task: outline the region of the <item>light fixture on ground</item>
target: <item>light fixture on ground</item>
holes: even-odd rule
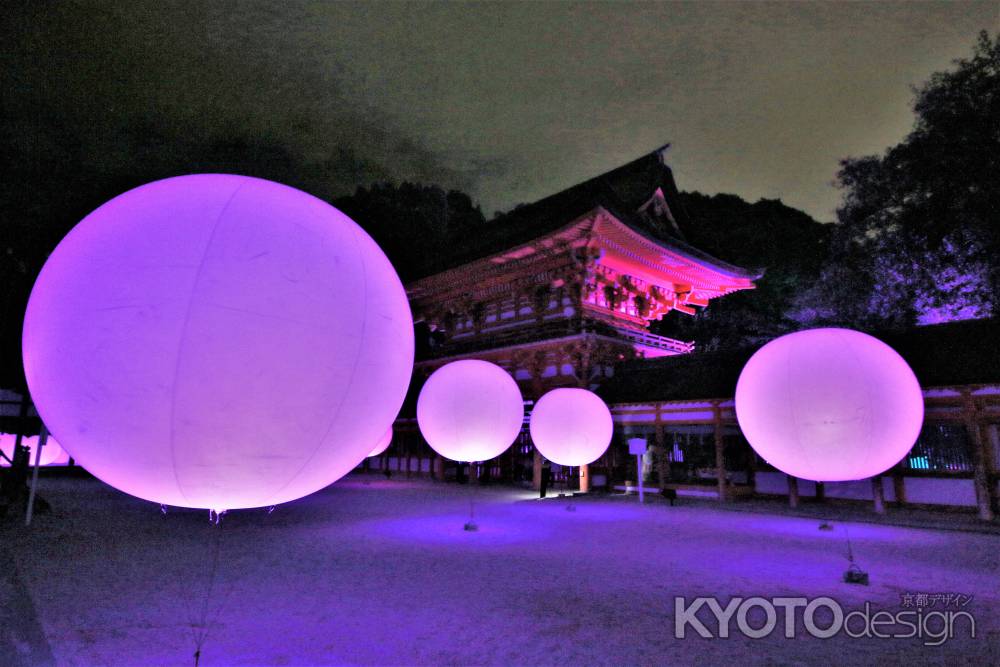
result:
[[[900,461],[914,445],[923,423],[924,405],[919,383],[904,359],[892,348],[872,336],[848,329],[826,328],[798,332],[781,337],[763,346],[748,360],[737,382],[735,406],[740,429],[756,452],[770,464],[789,475],[819,482],[858,480],[877,476]]]
[[[91,473],[120,490],[157,503],[217,510],[268,506],[297,499],[331,484],[362,461],[396,416],[407,389],[414,356],[412,320],[404,290],[392,266],[375,242],[343,213],[304,192],[269,181],[234,175],[204,174],[162,180],[128,191],[95,210],[71,231],[50,256],[34,286],[25,317],[23,345],[26,378],[41,418],[70,454]]]
[[[438,369],[428,378],[419,395],[417,405],[418,426],[424,438],[437,453],[451,460],[470,463],[470,478],[473,463],[492,459],[499,455],[513,443],[522,427],[524,413],[523,400],[519,387],[507,371],[492,363],[480,360],[460,360],[445,365]],[[475,530],[474,505],[470,504],[470,520],[465,526],[466,530]]]

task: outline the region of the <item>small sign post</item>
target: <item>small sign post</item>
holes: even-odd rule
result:
[[[628,442],[630,454],[635,455],[637,459],[637,476],[640,504],[644,503],[643,466],[643,457],[647,448],[647,440],[644,438],[629,438]]]

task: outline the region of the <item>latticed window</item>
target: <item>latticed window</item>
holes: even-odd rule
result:
[[[917,442],[902,462],[904,468],[917,471],[958,472],[973,472],[973,467],[971,443],[965,427],[960,424],[937,422],[925,422]]]
[[[714,425],[670,425],[664,427],[664,446],[669,468],[669,477],[672,482],[708,483],[717,478]]]

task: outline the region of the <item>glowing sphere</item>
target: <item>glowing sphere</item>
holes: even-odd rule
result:
[[[918,437],[923,421],[924,405],[919,383],[904,359],[886,344],[866,334],[846,329],[825,328],[792,333],[770,342],[752,356],[740,374],[734,404],[741,429],[756,452],[775,467],[792,476],[819,481],[840,481],[862,479],[884,472],[906,455]]]
[[[69,461],[69,456],[53,438],[49,437],[41,451],[41,456],[39,462],[39,466],[67,465]],[[16,443],[16,434],[0,433],[0,449],[7,458],[12,459],[14,447]],[[29,465],[35,465],[35,453],[39,440],[39,436],[22,436],[22,445],[29,448]],[[0,458],[0,467],[9,467],[8,459]]]
[[[8,458],[6,459],[0,458],[0,466],[8,466],[9,464],[8,459],[12,459],[13,457],[14,446],[16,442],[16,434],[0,433],[0,451]]]
[[[412,320],[405,292],[391,264],[373,240],[348,217],[322,201],[293,188],[260,179],[218,174],[185,176],[154,182],[124,193],[92,212],[59,244],[42,269],[30,297],[23,332],[23,354],[29,389],[43,421],[79,464],[110,485],[144,499],[176,506],[221,509],[259,507],[290,501],[329,485],[363,460],[397,414],[408,386],[414,352]]]
[[[375,457],[381,455],[387,450],[391,443],[393,435],[392,427],[390,426],[371,452],[368,455],[368,457]]]
[[[549,391],[541,397],[534,407],[530,422],[530,434],[535,447],[547,459],[560,465],[577,466],[589,464],[601,456],[607,449],[613,435],[613,423],[611,413],[602,399],[586,389],[572,388],[560,388]]]
[[[489,362],[477,360],[462,360],[447,364],[434,372],[428,379],[418,396],[417,413],[418,425],[423,436],[433,449],[444,457],[458,461],[484,461],[496,457],[512,444],[520,431],[524,417],[523,399],[519,388],[514,380],[505,370]]]

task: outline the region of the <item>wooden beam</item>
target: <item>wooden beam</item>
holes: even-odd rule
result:
[[[789,495],[789,506],[792,508],[797,508],[799,504],[799,493],[797,481],[798,481],[796,477],[789,475],[787,475]]]
[[[871,478],[872,483],[872,487],[874,507],[874,511],[878,514],[885,514],[885,506],[884,489],[881,475],[877,475]]]
[[[713,404],[713,410],[714,440],[716,460],[718,493],[720,502],[728,502],[728,494],[724,454],[724,439],[721,412],[721,407],[716,400]]]
[[[685,303],[695,306],[706,307],[709,305],[709,299],[702,297],[692,295],[694,294],[689,294],[687,298],[685,299]]]
[[[679,303],[674,303],[673,310],[692,316],[696,314],[697,311],[693,308]]]
[[[978,407],[970,390],[966,389],[962,391],[963,405],[963,416],[972,448],[974,469],[974,481],[979,517],[984,521],[992,521],[995,517],[994,507],[996,503],[996,487],[991,481],[989,466],[989,453],[986,449],[986,439],[982,437],[982,429],[978,414]]]

